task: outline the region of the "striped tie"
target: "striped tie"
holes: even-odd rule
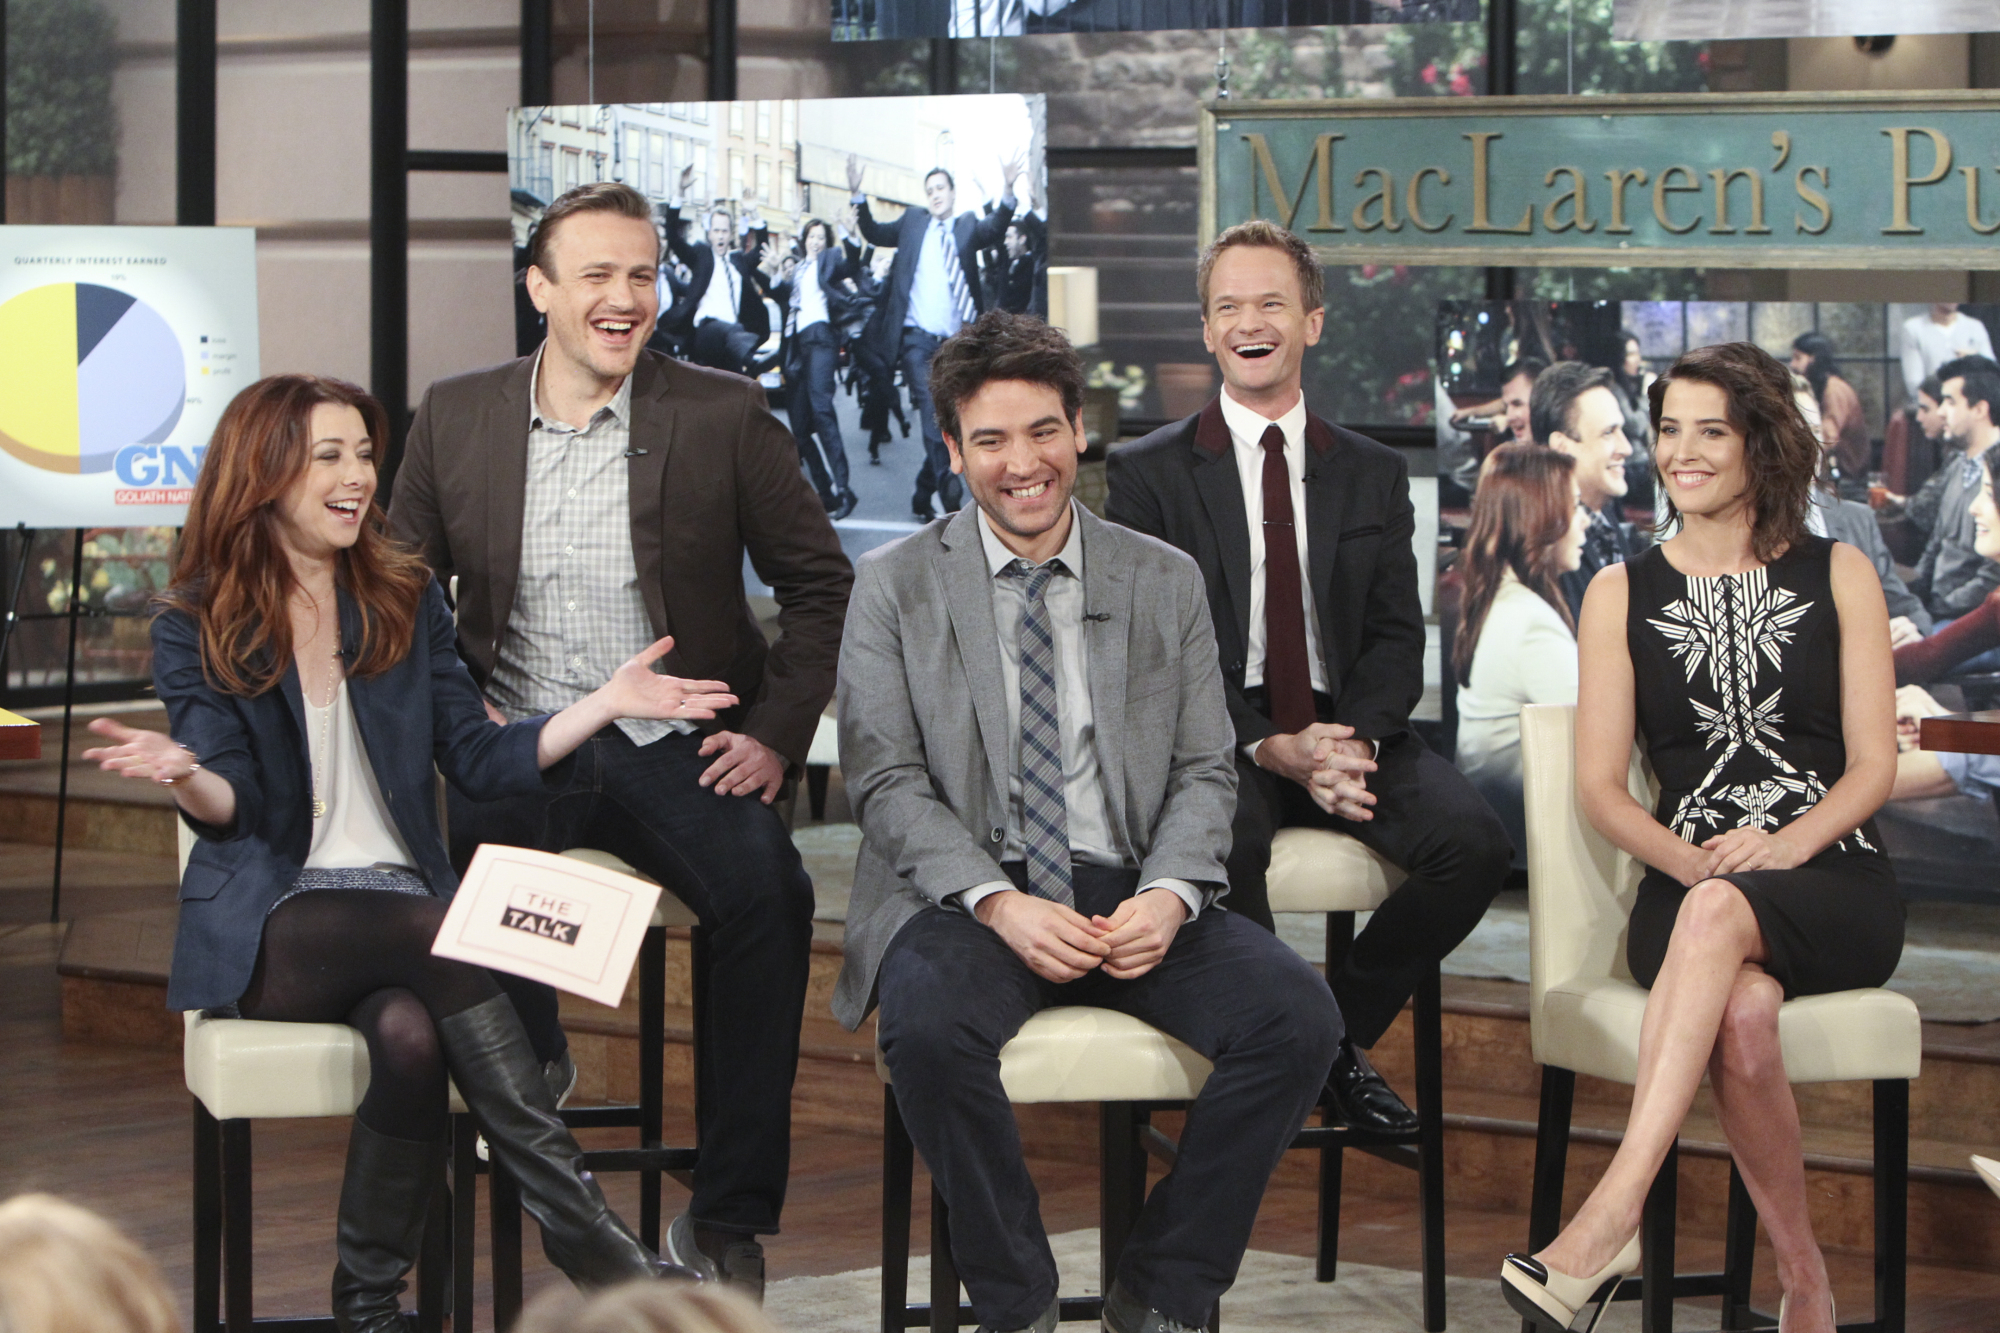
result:
[[[1067,906],[1074,907],[1064,788],[1064,770],[1055,677],[1054,646],[1044,603],[1044,590],[1058,567],[1057,561],[1038,567],[1016,560],[1008,572],[1025,580],[1025,606],[1019,632],[1021,821],[1028,883],[1035,895]]]
[[[933,225],[947,273],[952,307],[949,332],[955,335],[962,326],[976,320],[977,313],[965,279],[964,267],[960,260],[957,247],[949,232],[950,222],[940,219]]]

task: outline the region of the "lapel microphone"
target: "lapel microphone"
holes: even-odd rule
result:
[[[1082,619],[1087,622],[1096,622],[1100,623],[1109,622],[1113,617],[1108,613],[1089,613],[1087,612],[1083,614]]]
[[[643,448],[629,448],[623,456],[630,458],[647,455],[649,451]]]

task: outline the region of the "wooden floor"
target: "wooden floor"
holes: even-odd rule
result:
[[[61,1193],[111,1217],[158,1257],[186,1312],[190,1296],[188,1103],[176,1053],[117,1046],[65,1044],[60,1036],[53,933],[47,925],[0,926],[0,1035],[10,1056],[0,1098],[0,1197],[31,1188]],[[258,1314],[323,1314],[332,1262],[332,1222],[347,1121],[272,1122],[255,1130]],[[879,1261],[879,1145],[871,1135],[803,1131],[795,1139],[785,1233],[767,1242],[772,1277],[823,1274],[870,1266]],[[1910,1273],[1912,1333],[1990,1327],[2000,1294],[2000,1276],[1919,1267]],[[1344,1259],[1410,1269],[1417,1265],[1414,1189],[1409,1203],[1349,1200],[1342,1237]],[[1448,1211],[1449,1268],[1455,1274],[1482,1278],[1494,1272],[1501,1253],[1525,1237],[1524,1215]],[[1095,1225],[1095,1174],[1063,1163],[1033,1163],[1051,1231]],[[1310,1190],[1278,1187],[1269,1193],[1252,1243],[1260,1249],[1297,1254],[1311,1253],[1314,1203]],[[1869,1306],[1870,1260],[1862,1255],[1831,1255],[1842,1308],[1858,1312]],[[607,1176],[607,1191],[619,1211],[636,1216],[636,1197],[628,1179]],[[1682,1248],[1690,1265],[1716,1262],[1719,1246],[1685,1235]],[[561,1279],[534,1254],[527,1282],[530,1292]],[[1769,1252],[1760,1255],[1758,1292],[1776,1306]],[[483,1274],[474,1329],[490,1328]],[[669,1210],[684,1201],[670,1184]],[[925,1234],[921,1199],[915,1233]],[[608,1145],[619,1132],[598,1131]]]

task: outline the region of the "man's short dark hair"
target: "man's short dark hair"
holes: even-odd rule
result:
[[[1020,381],[1052,388],[1060,395],[1066,420],[1074,423],[1081,411],[1086,378],[1082,361],[1063,332],[1030,315],[994,310],[986,313],[942,344],[933,355],[929,370],[929,387],[941,432],[954,441],[960,440],[959,410],[988,383],[998,381]]]
[[[1549,369],[1549,363],[1541,358],[1533,356],[1525,356],[1503,367],[1500,382],[1502,388],[1517,377],[1526,376],[1532,384],[1537,381],[1543,373]]]
[[[1223,253],[1238,246],[1278,249],[1289,258],[1298,277],[1303,311],[1308,314],[1324,307],[1325,289],[1324,271],[1309,245],[1294,233],[1264,219],[1254,219],[1225,229],[1202,253],[1197,266],[1197,290],[1204,321],[1209,313],[1209,289],[1213,268]]]
[[[562,194],[548,206],[537,223],[529,242],[528,265],[541,270],[545,277],[555,282],[556,276],[547,256],[559,223],[580,213],[604,212],[653,224],[654,212],[648,200],[636,190],[620,182],[596,182],[576,187]]]
[[[1961,398],[1969,406],[1978,403],[1987,404],[1989,422],[2000,426],[2000,365],[1983,356],[1966,356],[1947,363],[1939,369],[1938,377],[1942,383],[1959,378],[1963,384]]]
[[[1931,375],[1924,378],[1917,387],[1917,393],[1930,399],[1934,405],[1942,402],[1942,386],[1939,377],[1935,375]]]
[[[1549,446],[1556,432],[1573,437],[1575,405],[1583,394],[1594,388],[1612,388],[1613,378],[1609,369],[1574,361],[1558,361],[1536,376],[1530,400],[1530,428],[1535,443]]]
[[[935,176],[942,176],[946,179],[948,187],[955,191],[955,180],[951,172],[941,166],[936,166],[929,170],[925,175],[922,183],[926,188],[930,179]]]

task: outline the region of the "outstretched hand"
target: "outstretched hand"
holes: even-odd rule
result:
[[[200,766],[193,752],[178,744],[163,733],[129,727],[109,718],[98,718],[88,725],[91,732],[115,743],[85,750],[81,757],[97,761],[102,770],[170,786],[199,770]]]
[[[862,188],[864,172],[862,166],[859,162],[857,154],[850,152],[847,159],[846,170],[847,181],[850,195],[860,194]]]
[[[634,718],[658,720],[702,720],[715,718],[717,711],[735,706],[737,699],[724,680],[690,680],[654,672],[651,667],[673,648],[674,639],[667,635],[629,659],[616,670],[603,688],[603,702],[611,709],[613,718]]]

